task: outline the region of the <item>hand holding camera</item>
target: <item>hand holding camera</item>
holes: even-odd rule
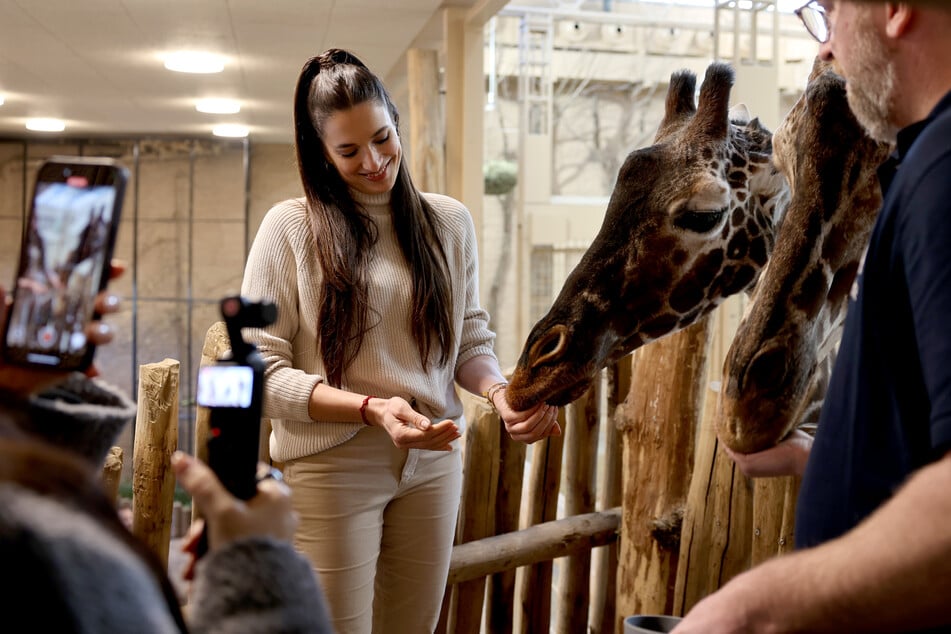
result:
[[[292,508],[289,489],[281,480],[266,477],[256,484],[255,495],[249,500],[238,499],[227,491],[209,467],[196,458],[177,451],[172,457],[172,467],[179,482],[202,510],[205,519],[193,523],[183,547],[184,551],[193,553],[196,557],[185,572],[185,578],[192,578],[195,564],[203,549],[219,549],[237,540],[255,537],[267,537],[290,542],[297,525],[297,517]]]
[[[208,465],[223,486],[234,498],[229,497],[229,503],[252,499],[261,492],[258,460],[265,363],[254,345],[245,341],[242,335],[242,327],[265,327],[275,321],[277,314],[275,305],[268,302],[250,302],[239,296],[232,296],[222,299],[220,306],[231,344],[230,354],[211,365],[199,369],[197,396],[198,404],[209,409]],[[192,551],[200,558],[214,542],[214,535],[205,530],[197,540]],[[207,515],[202,501],[197,499],[199,508]],[[265,475],[270,473],[268,466],[262,464]],[[212,531],[220,532],[221,528],[213,527]]]

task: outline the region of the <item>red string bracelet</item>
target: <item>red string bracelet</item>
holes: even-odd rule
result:
[[[366,411],[368,404],[371,398],[377,398],[372,395],[367,395],[363,400],[359,410],[361,418],[364,424],[371,427],[371,424],[366,416]]]

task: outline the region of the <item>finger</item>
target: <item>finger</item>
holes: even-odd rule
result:
[[[291,491],[287,484],[281,480],[268,478],[260,480],[257,484],[257,492],[263,499],[272,501],[283,498],[290,498]]]
[[[114,329],[107,323],[99,321],[94,321],[87,324],[85,331],[88,340],[95,345],[103,345],[109,343],[114,339],[115,333]]]
[[[175,451],[171,458],[171,465],[182,488],[191,495],[193,499],[206,515],[212,515],[217,511],[221,511],[228,507],[233,501],[232,496],[228,493],[210,468],[199,460],[181,451]]]
[[[121,300],[118,295],[103,291],[96,296],[95,305],[95,310],[101,315],[118,312],[121,307]]]
[[[448,451],[452,449],[451,443],[462,435],[454,428],[449,428],[438,434],[429,434],[423,437],[405,443],[406,447],[411,448]]]
[[[123,260],[114,258],[110,261],[109,280],[115,279],[119,277],[125,272],[127,268],[127,263]]]
[[[410,424],[417,429],[423,431],[429,430],[431,428],[432,424],[430,420],[424,416],[420,415],[415,415]]]
[[[517,435],[520,439],[524,440],[530,437],[540,438],[545,430],[550,426],[551,422],[548,405],[543,408],[538,410],[520,422],[506,423],[506,427],[513,436]]]
[[[182,578],[186,581],[194,581],[197,564],[197,558],[193,555],[188,558],[186,565],[182,572]]]
[[[434,425],[432,425],[429,431],[433,433],[440,433],[444,431],[450,431],[458,432],[458,427],[452,419],[445,419]]]
[[[195,554],[198,543],[205,525],[204,519],[198,518],[191,523],[182,541],[181,551],[187,553]]]

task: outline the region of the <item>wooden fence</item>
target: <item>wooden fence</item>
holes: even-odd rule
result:
[[[438,632],[447,634],[556,632],[565,634],[620,632],[623,617],[636,613],[680,614],[748,566],[785,551],[791,544],[791,508],[797,482],[789,480],[754,485],[739,473],[717,445],[713,419],[721,364],[742,308],[736,303],[686,330],[645,347],[608,368],[588,392],[560,412],[563,435],[528,445],[511,441],[493,410],[480,398],[463,393],[467,427],[464,438],[464,481],[457,533]],[[140,381],[134,484],[134,530],[167,561],[168,531],[172,515],[169,438],[177,438],[175,406],[178,374],[164,362],[143,368]],[[215,324],[207,333],[201,364],[210,363],[228,347],[223,324]],[[196,453],[204,457],[208,413],[199,408],[196,424]],[[270,428],[262,424],[262,440]]]

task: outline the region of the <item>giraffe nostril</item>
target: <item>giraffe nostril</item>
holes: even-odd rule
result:
[[[788,373],[787,355],[783,347],[777,345],[768,348],[756,355],[749,365],[744,377],[743,385],[744,389],[754,389],[756,394],[761,395],[780,388],[785,380]]]
[[[554,361],[561,357],[567,346],[568,339],[566,326],[559,324],[549,329],[531,348],[530,357],[533,361],[531,365],[536,366],[546,362]]]

